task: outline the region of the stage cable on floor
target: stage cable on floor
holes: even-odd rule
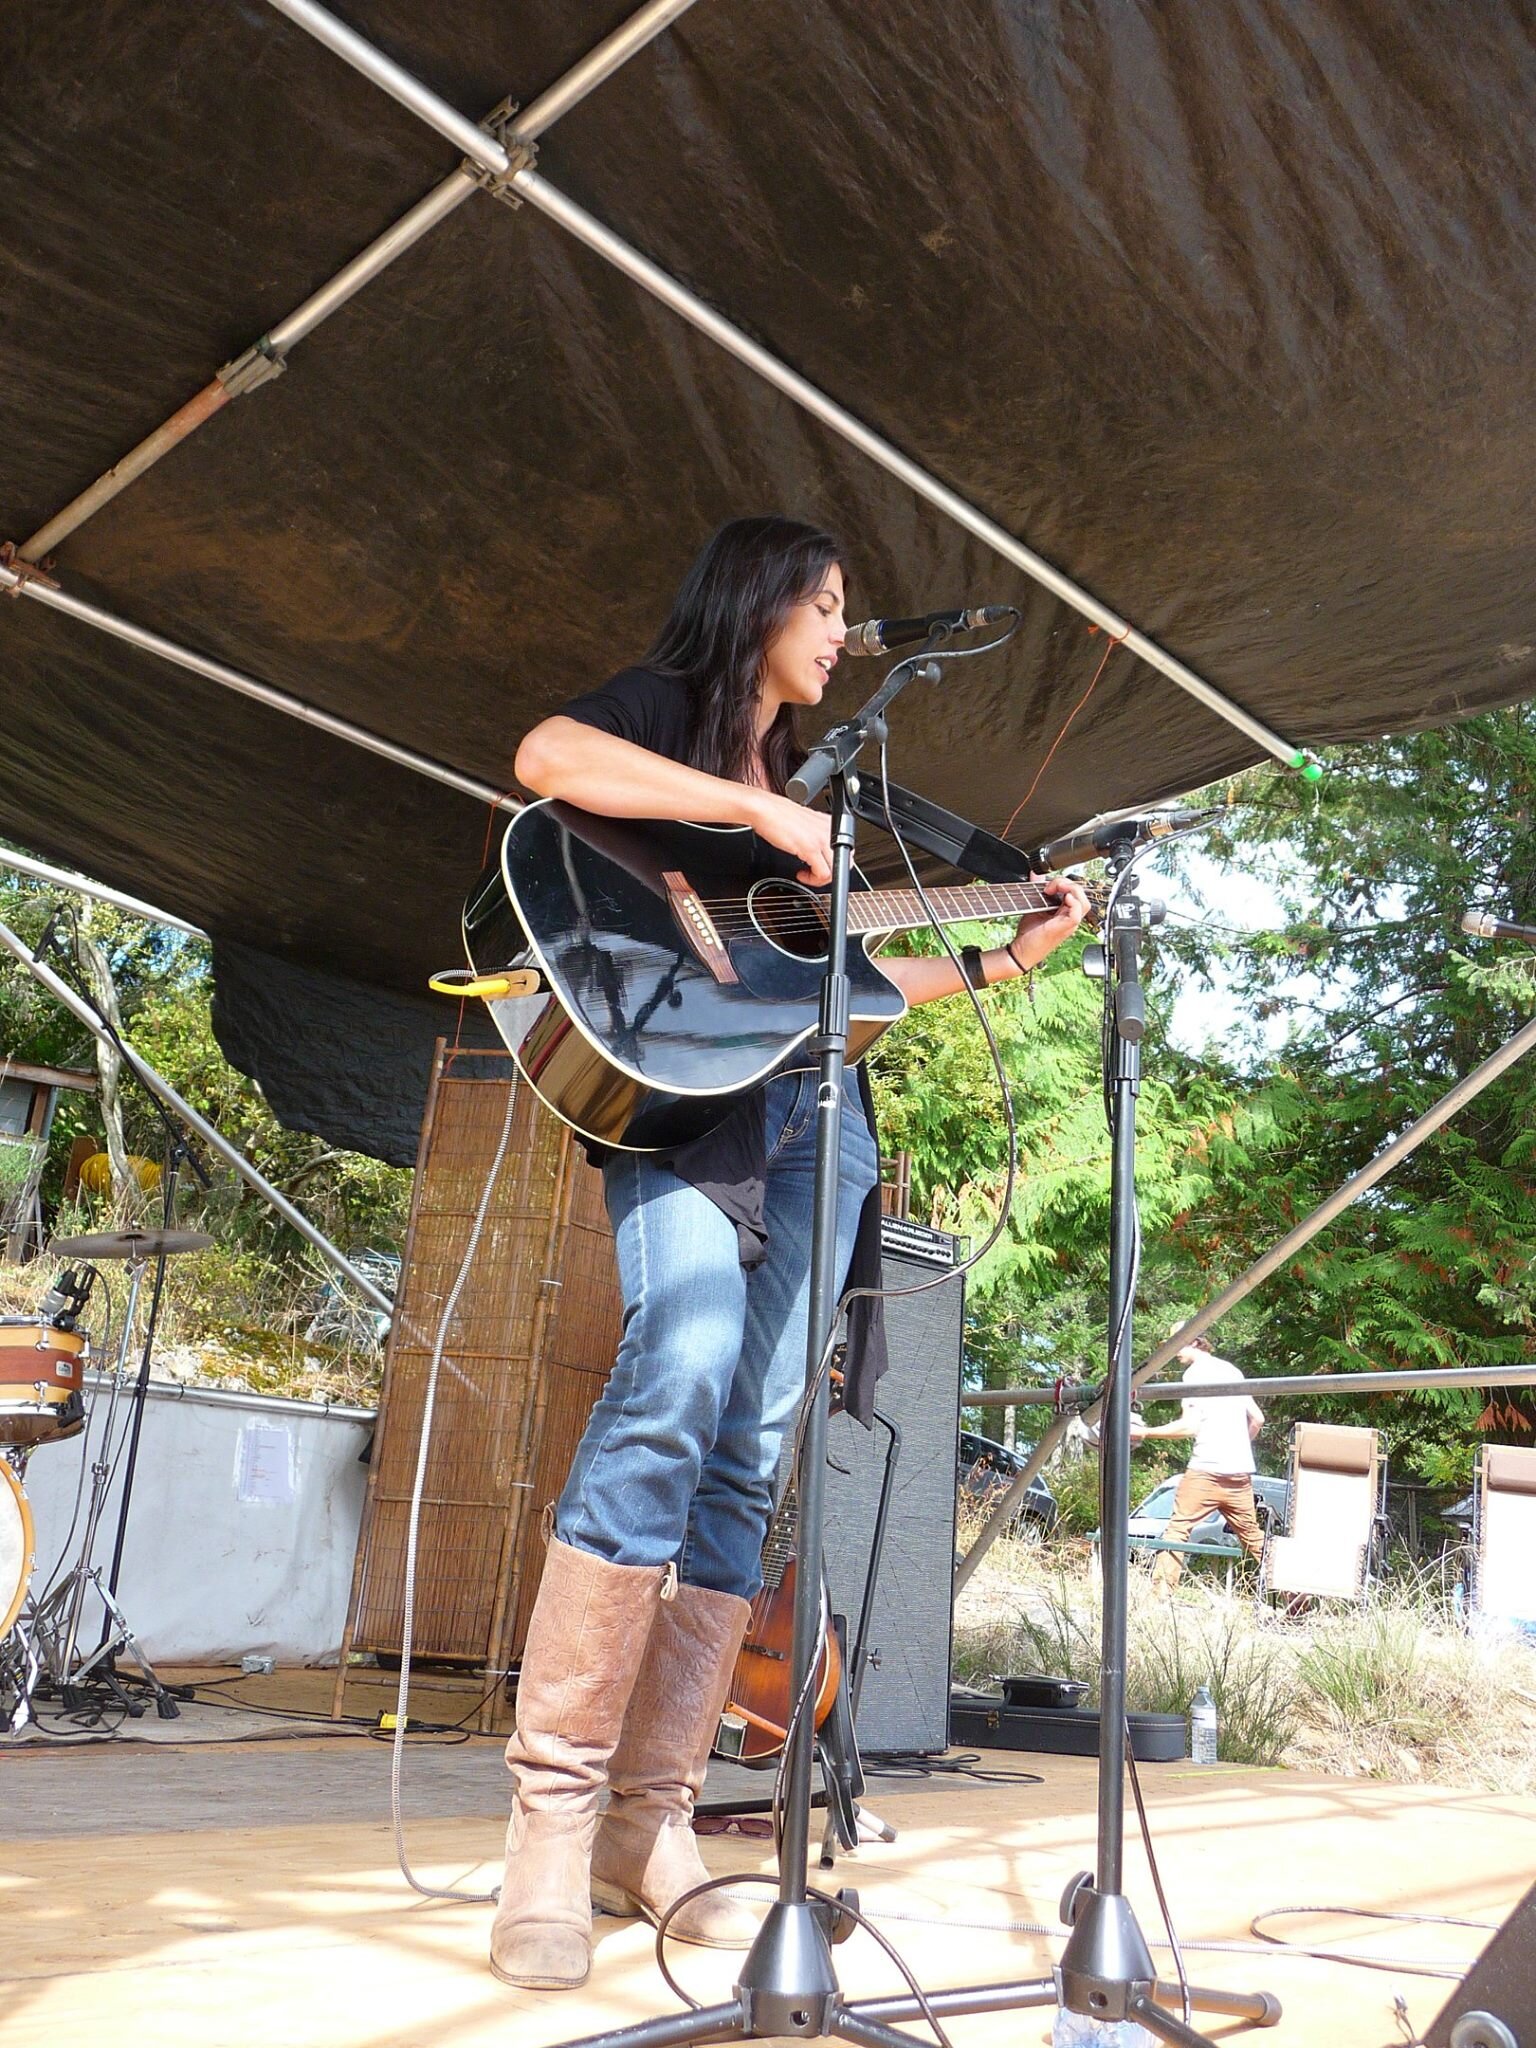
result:
[[[1260,1922],[1279,1917],[1349,1917],[1396,1924],[1456,1927],[1491,1933],[1499,1933],[1501,1924],[1425,1913],[1400,1912],[1358,1906],[1316,1905],[1274,1907],[1253,1916],[1249,1926],[1257,1939],[1184,1939],[1180,1946],[1185,1953],[1286,1957],[1300,1961],[1320,1960],[1383,1971],[1461,1981],[1470,1966],[1413,1961],[1409,1958],[1349,1951],[1325,1946],[1294,1943],[1261,1932]],[[944,1929],[1012,1935],[1024,1934],[1050,1940],[1066,1940],[1070,1929],[1024,1920],[984,1920],[919,1913],[897,1908],[881,1908],[866,1899],[865,1910],[872,1919]],[[1168,1941],[1148,1940],[1151,1948],[1168,1949]]]
[[[409,1886],[424,1897],[478,1904],[495,1902],[500,1892],[476,1893],[431,1886],[417,1878],[409,1862],[404,1839],[401,1806],[401,1773],[406,1734],[419,1524],[430,1447],[436,1389],[450,1325],[479,1247],[511,1137],[518,1097],[516,1087],[509,1087],[503,1127],[480,1197],[464,1253],[438,1323],[427,1376],[416,1467],[411,1491],[405,1558],[400,1681],[398,1688],[390,1783],[391,1817],[399,1869]]]

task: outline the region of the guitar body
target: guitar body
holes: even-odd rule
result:
[[[482,877],[464,909],[465,948],[476,973],[495,974],[521,958],[538,965],[553,994],[530,1029],[522,1006],[495,998],[487,1005],[527,1080],[555,1114],[598,1144],[639,1151],[673,1149],[721,1123],[739,1097],[781,1072],[814,1064],[805,1047],[817,1028],[825,942],[824,898],[774,870],[778,857],[748,830],[598,817],[548,799],[519,812],[505,831],[499,863]],[[847,953],[851,992],[850,1063],[906,1011],[905,998],[852,936]]]
[[[791,1707],[791,1650],[797,1561],[789,1558],[776,1585],[765,1584],[752,1603],[752,1611],[732,1679],[725,1712],[739,1715],[747,1723],[739,1761],[761,1767],[782,1754]],[[842,1674],[841,1652],[834,1631],[825,1630],[817,1668],[813,1723],[819,1730],[834,1704]]]

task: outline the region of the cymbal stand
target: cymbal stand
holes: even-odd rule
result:
[[[118,1682],[112,1662],[121,1653],[130,1658],[154,1697],[160,1719],[177,1718],[180,1709],[157,1675],[132,1630],[115,1592],[103,1581],[103,1566],[91,1563],[112,1477],[111,1453],[117,1409],[128,1374],[128,1357],[147,1260],[129,1261],[129,1294],[109,1387],[107,1410],[92,1469],[90,1497],[78,1559],[32,1613],[29,1642],[42,1672],[41,1682],[71,1707],[85,1703],[86,1688],[102,1689],[133,1719],[144,1714],[144,1701],[132,1698]],[[87,1597],[93,1593],[105,1611],[102,1640],[90,1654],[76,1661]]]
[[[107,1589],[114,1600],[118,1590],[150,1376],[153,1343],[158,1326],[167,1269],[167,1255],[163,1249],[156,1254],[154,1280],[139,1367],[131,1394],[132,1408],[120,1494],[118,1516]],[[174,1225],[177,1181],[183,1160],[192,1166],[206,1193],[210,1179],[183,1131],[173,1122],[157,1100],[151,1096],[167,1135],[167,1165],[162,1184],[162,1227],[169,1231]],[[106,1641],[111,1619],[109,1610],[98,1651],[108,1672],[114,1669],[116,1652]]]

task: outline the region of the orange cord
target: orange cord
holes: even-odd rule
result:
[[[1054,756],[1079,713],[1092,695],[1113,652],[1124,643],[1130,629],[1110,640],[1087,689],[1075,705],[1051,745],[1024,796],[1015,807],[999,836],[1006,839],[1020,813],[1030,802]],[[1096,626],[1088,626],[1089,635],[1097,634],[1101,629]]]

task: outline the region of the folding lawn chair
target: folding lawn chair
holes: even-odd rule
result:
[[[1536,1629],[1536,1449],[1486,1445],[1481,1455],[1474,1504],[1472,1593],[1475,1616],[1512,1623]]]
[[[1261,1564],[1258,1596],[1261,1603],[1274,1596],[1333,1597],[1363,1604],[1378,1567],[1382,1549],[1386,1473],[1377,1432],[1372,1428],[1305,1423],[1297,1425],[1292,1434],[1288,1533],[1269,1537]]]

